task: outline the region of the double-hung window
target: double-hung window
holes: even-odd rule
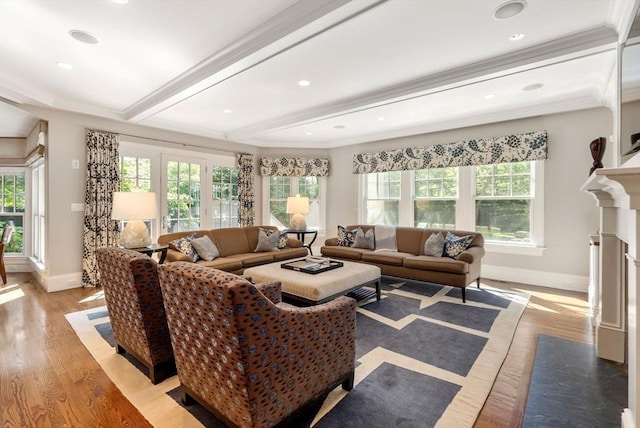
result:
[[[540,239],[536,226],[541,219],[536,218],[536,206],[542,205],[542,196],[536,197],[536,162],[531,161],[475,166],[475,194],[474,198],[475,230],[483,235],[487,241],[499,243],[511,243],[536,244]]]
[[[385,172],[364,174],[364,209],[365,213],[364,217],[367,224],[395,225],[400,225],[401,194],[402,188],[400,171]]]
[[[455,228],[456,222],[456,204],[458,196],[458,168],[452,167],[447,168],[442,168],[426,169],[414,171],[414,227],[429,228],[446,228],[451,229]]]
[[[264,205],[268,208],[268,212],[264,211],[263,215],[266,219],[264,223],[275,226],[281,229],[288,228],[290,220],[290,214],[286,213],[287,198],[292,197],[298,194],[303,197],[309,197],[310,212],[304,215],[308,228],[320,230],[325,230],[325,224],[324,216],[325,208],[325,178],[316,176],[270,176],[264,177],[263,194],[268,197],[268,202]]]
[[[363,174],[360,178],[364,202],[361,207],[360,221],[369,224],[395,225],[439,229],[475,230],[485,237],[487,248],[493,251],[518,252],[522,254],[541,254],[543,243],[544,198],[543,191],[543,161],[523,161],[510,163],[472,166],[437,168],[411,171],[399,171]],[[412,184],[411,193],[405,189],[404,183]]]

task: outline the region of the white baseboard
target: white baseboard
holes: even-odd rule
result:
[[[573,291],[587,293],[588,289],[589,280],[588,276],[582,276],[540,271],[513,268],[501,266],[488,265],[482,264],[481,278],[485,278],[497,280],[513,282]]]
[[[32,267],[29,258],[25,257],[19,257],[5,257],[4,261],[6,273],[21,272],[32,272]]]
[[[621,419],[621,427],[624,428],[636,428],[635,419],[634,421],[633,415],[630,409],[626,407],[623,411]]]

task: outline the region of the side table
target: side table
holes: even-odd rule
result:
[[[169,246],[167,245],[156,244],[152,244],[146,247],[132,248],[130,249],[145,254],[151,257],[153,253],[160,253],[160,258],[159,256],[158,264],[162,264],[166,258],[167,252]]]
[[[304,247],[308,249],[311,256],[313,256],[312,248],[311,247],[317,238],[318,230],[306,229],[308,230],[286,230],[287,234],[295,234],[298,240],[302,242]],[[306,235],[312,235],[311,241],[307,244],[305,244],[305,239]]]

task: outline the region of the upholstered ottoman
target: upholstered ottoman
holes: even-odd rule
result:
[[[311,274],[282,268],[280,262],[253,267],[245,269],[243,276],[255,282],[280,281],[282,285],[282,294],[284,299],[307,304],[317,304],[329,301],[341,295],[345,295],[366,285],[375,284],[377,300],[380,300],[380,282],[381,272],[379,267],[360,263],[355,263],[344,261],[344,266],[316,274]]]

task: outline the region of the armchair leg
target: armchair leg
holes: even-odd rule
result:
[[[193,404],[194,400],[188,393],[185,387],[181,385],[180,388],[180,392],[181,402],[186,406]]]
[[[466,287],[463,287],[461,288],[462,292],[462,302],[465,303],[466,303]]]
[[[480,277],[478,277],[476,281],[477,283],[477,288],[480,288]]]
[[[353,390],[352,389],[354,385],[354,380],[355,370],[351,370],[342,384],[342,388],[347,391]]]

